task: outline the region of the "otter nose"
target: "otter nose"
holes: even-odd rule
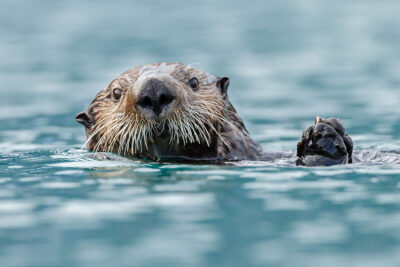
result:
[[[155,79],[150,79],[143,87],[140,93],[138,98],[137,105],[144,109],[151,110],[158,116],[170,103],[172,103],[175,97],[166,85],[162,81]]]

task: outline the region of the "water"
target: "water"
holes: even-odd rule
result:
[[[0,12],[0,266],[264,266],[268,265],[303,266],[399,266],[400,259],[400,165],[393,160],[400,149],[400,25],[398,1],[303,1],[232,1],[225,3],[205,0],[193,2],[181,1],[21,1],[1,0]],[[342,118],[358,150],[369,151],[377,163],[323,168],[303,168],[246,162],[233,166],[190,165],[102,159],[80,149],[85,140],[83,128],[74,121],[75,114],[86,108],[96,93],[121,72],[139,65],[160,61],[177,61],[192,64],[217,76],[231,77],[230,97],[254,138],[268,151],[294,151],[303,130],[312,123],[316,115],[325,117],[336,116]]]

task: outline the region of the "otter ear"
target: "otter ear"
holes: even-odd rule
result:
[[[90,128],[92,120],[91,121],[90,115],[86,112],[88,111],[84,111],[79,113],[76,115],[76,121],[82,124],[87,128]]]
[[[227,92],[229,85],[229,83],[230,81],[228,77],[218,77],[217,80],[218,78],[216,85],[219,88],[222,95],[222,96],[226,97],[227,96]]]

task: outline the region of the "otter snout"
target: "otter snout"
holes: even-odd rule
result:
[[[155,78],[151,78],[145,83],[140,91],[137,101],[137,105],[142,112],[147,116],[151,118],[158,118],[163,115],[167,113],[171,105],[176,98],[176,96],[170,88],[164,82],[159,80]]]

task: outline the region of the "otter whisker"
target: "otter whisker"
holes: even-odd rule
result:
[[[105,127],[103,126],[101,127],[99,127],[91,133],[92,134],[88,137],[86,142],[85,142],[84,146],[88,146],[89,142]]]
[[[209,139],[211,138],[210,135],[204,125],[202,119],[201,119],[196,116],[192,116],[192,119],[196,121],[198,123],[193,125],[195,125],[195,126],[199,131],[203,138],[207,144],[207,146],[210,146]]]
[[[189,123],[183,124],[183,123],[179,125],[181,125],[181,129],[183,130],[186,135],[185,135],[189,141],[191,143],[195,142],[194,141],[193,133],[192,132],[191,123]],[[188,121],[186,115],[184,114],[182,114],[182,117],[185,122],[187,122]]]
[[[222,142],[226,145],[226,143],[224,139],[224,137],[223,139],[219,132],[209,120],[205,119],[204,122],[215,132]]]
[[[205,136],[203,130],[201,126],[203,126],[204,127],[194,115],[193,117],[191,113],[187,113],[188,121],[189,121],[193,132],[197,141],[197,143],[201,144],[201,141],[203,138],[206,143],[208,147],[209,145],[208,139]],[[194,123],[197,122],[199,123]]]
[[[226,119],[226,116],[218,114],[217,112],[211,112],[207,110],[199,110],[202,112],[208,115],[212,118],[216,120],[220,123],[222,124],[223,123],[229,124],[231,127],[235,127],[234,126],[230,121]]]
[[[124,127],[120,129],[120,133],[117,135],[121,135],[121,140],[120,138],[118,153],[121,154],[122,154],[123,151],[125,151],[126,139],[128,132],[126,130],[129,125],[130,127],[130,122],[127,122]]]
[[[119,125],[119,119],[115,119],[108,121],[108,122],[100,127],[99,128],[99,132],[107,128],[107,130],[103,133],[101,137],[98,141],[97,145],[94,147],[93,151],[96,152],[97,152],[100,147],[103,146],[103,142],[108,139],[108,134],[114,131]],[[108,151],[108,147],[106,142],[105,147],[107,153]],[[108,128],[109,124],[113,125],[112,126]]]
[[[109,124],[114,125],[116,124],[114,124],[118,118],[113,114],[111,112],[111,115],[107,115],[105,116],[96,123],[93,128],[95,129],[89,137],[86,143],[90,142],[98,133],[106,128]]]
[[[113,152],[114,150],[114,146],[117,141],[121,142],[120,138],[121,132],[123,125],[123,120],[122,118],[118,118],[117,121],[118,127],[111,127],[109,131],[104,133],[105,139],[105,143],[107,147],[107,152]],[[122,123],[122,127],[121,125]]]
[[[131,123],[132,125],[132,120],[130,115],[129,117],[129,121],[127,123],[127,128],[123,137],[124,141],[123,140],[124,145],[121,145],[120,148],[120,150],[122,146],[122,151],[123,155],[126,155],[128,153],[130,142],[130,133],[129,129],[131,129],[132,128]],[[122,153],[120,152],[119,152],[120,154]]]

